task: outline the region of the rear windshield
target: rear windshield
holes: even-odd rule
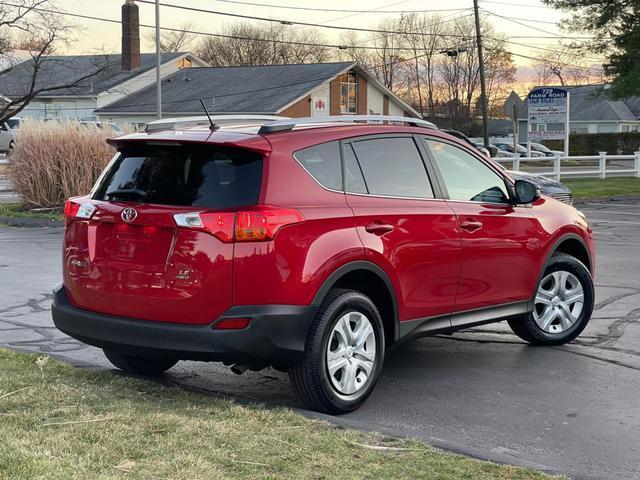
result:
[[[205,146],[155,146],[143,145],[123,150],[103,179],[93,198],[97,200],[112,201],[136,201],[163,205],[223,208],[254,205],[258,202],[262,177],[262,159],[259,154],[247,150],[232,148]]]

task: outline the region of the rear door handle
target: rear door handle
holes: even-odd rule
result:
[[[469,221],[465,221],[461,222],[460,227],[464,230],[468,232],[473,232],[479,230],[483,226],[482,222],[472,221],[467,220]]]
[[[376,235],[381,236],[394,230],[394,226],[389,224],[378,223],[374,222],[365,226],[365,230],[369,233],[375,234]]]

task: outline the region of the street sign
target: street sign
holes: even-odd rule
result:
[[[527,97],[528,105],[528,135],[529,141],[553,140],[565,140],[565,151],[568,146],[569,112],[569,94],[566,89],[551,87],[543,87],[532,90]]]

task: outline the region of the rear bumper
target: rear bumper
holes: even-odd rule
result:
[[[113,348],[131,354],[177,358],[185,360],[216,361],[262,365],[266,364],[282,367],[295,363],[304,353],[307,334],[317,307],[282,305],[234,306],[219,318],[240,317],[251,317],[250,325],[244,330],[213,330],[213,321],[207,325],[190,325],[123,318],[93,312],[74,307],[69,303],[64,286],[60,285],[54,289],[52,311],[53,320],[57,328],[64,333],[85,343],[101,348]]]

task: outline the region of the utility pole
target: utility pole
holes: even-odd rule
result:
[[[489,149],[488,124],[488,118],[485,76],[483,52],[481,31],[478,0],[473,0],[476,30],[476,36],[479,64],[481,88],[481,100],[482,112],[483,130],[484,144],[485,148]]]
[[[159,0],[156,0],[155,5],[155,18],[156,54],[156,100],[157,118],[162,119],[162,102],[161,79],[161,70],[160,72],[162,61],[161,51],[160,24],[160,5]]]

